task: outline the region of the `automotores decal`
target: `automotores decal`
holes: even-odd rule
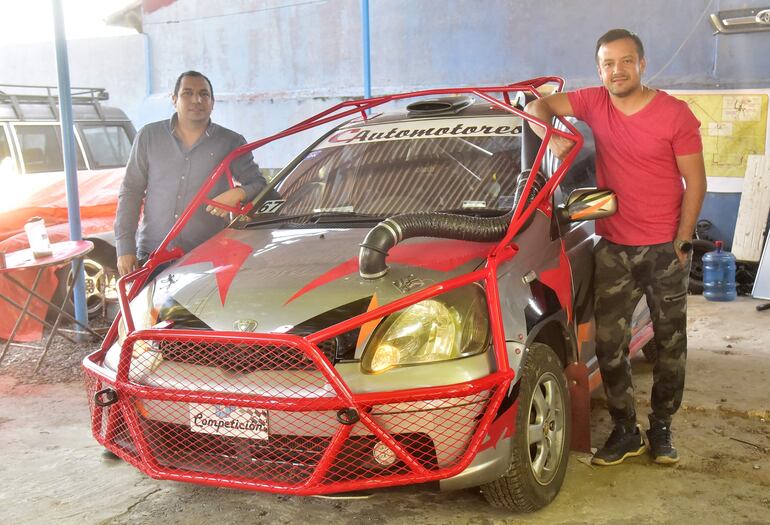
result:
[[[398,122],[385,124],[348,127],[334,132],[315,148],[315,150],[339,146],[398,140],[424,139],[431,138],[453,138],[521,135],[521,119],[517,117],[497,117],[495,118],[478,118],[450,119]]]

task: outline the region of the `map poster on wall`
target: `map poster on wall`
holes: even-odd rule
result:
[[[768,148],[768,93],[760,91],[737,90],[731,91],[669,92],[674,96],[687,102],[690,108],[701,123],[701,133],[703,141],[706,173],[709,178],[709,191],[741,191],[743,178],[745,174],[749,155],[770,155]]]

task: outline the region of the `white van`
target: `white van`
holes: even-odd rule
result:
[[[25,196],[43,188],[63,191],[64,178],[58,92],[57,87],[0,84],[0,193],[8,197],[0,208],[0,213],[14,213],[17,220],[23,212]],[[102,104],[110,97],[103,88],[72,88],[72,102],[75,133],[78,177],[82,186],[84,180],[98,180],[104,184],[100,189],[110,202],[107,209],[117,202],[117,189],[127,162],[135,134],[135,128],[126,114],[120,109]],[[95,248],[86,261],[86,284],[89,315],[98,314],[104,307],[110,281],[114,281],[116,265],[111,217],[104,216],[98,228],[84,224],[83,236],[94,243]],[[0,229],[0,243],[9,242],[9,238],[18,234],[18,224],[10,225]],[[63,292],[67,274],[60,274],[59,294]],[[81,201],[84,196],[81,188]]]

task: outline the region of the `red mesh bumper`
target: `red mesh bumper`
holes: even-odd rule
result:
[[[314,494],[350,491],[368,487],[420,483],[450,477],[460,473],[472,460],[498,408],[512,374],[499,372],[471,382],[447,386],[368,394],[353,394],[320,348],[297,336],[286,336],[165,330],[136,332],[126,340],[117,375],[98,364],[103,352],[92,355],[84,361],[94,435],[101,444],[154,478],[247,489],[298,494]],[[118,393],[114,404],[109,394],[95,395],[106,388]]]

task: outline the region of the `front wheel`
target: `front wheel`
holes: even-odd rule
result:
[[[540,509],[552,501],[558,493],[565,477],[569,451],[571,415],[569,393],[563,365],[551,347],[540,343],[531,344],[520,378],[519,404],[516,416],[511,463],[506,475],[481,487],[487,501],[494,506],[524,512],[530,512]]]

